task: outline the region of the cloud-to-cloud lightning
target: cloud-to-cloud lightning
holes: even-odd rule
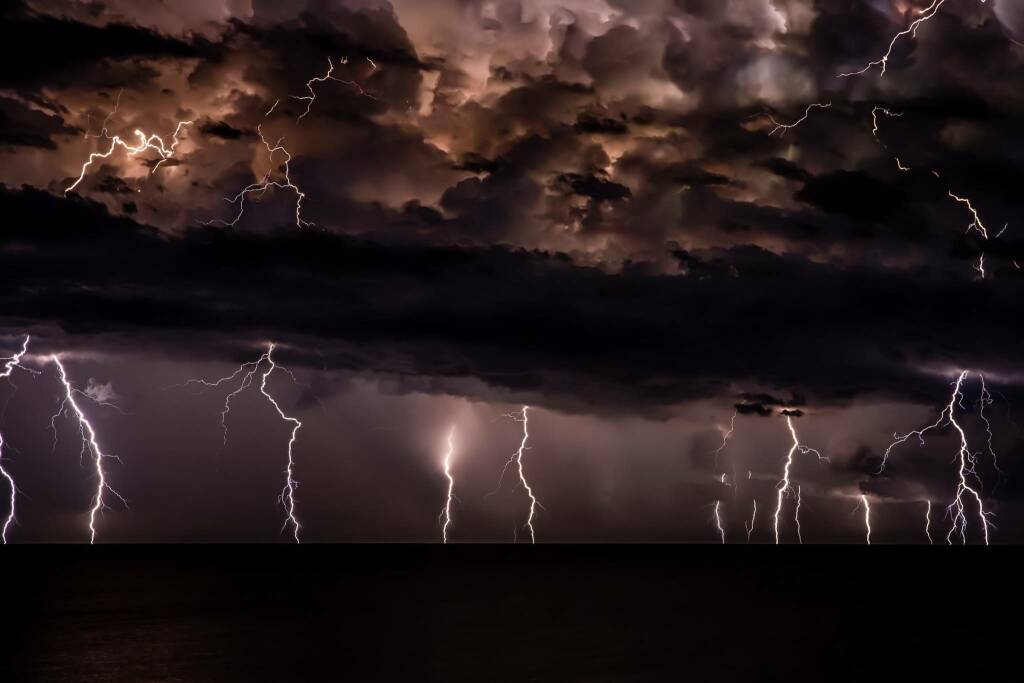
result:
[[[300,121],[309,114],[313,105],[317,98],[317,93],[313,86],[329,81],[337,82],[355,88],[360,95],[371,99],[375,99],[372,95],[367,92],[360,84],[355,81],[341,79],[333,75],[335,68],[333,61],[328,57],[328,69],[323,76],[311,78],[306,84],[306,88],[310,95],[302,96],[291,95],[291,98],[306,103],[306,108],[302,114],[298,116],[297,121]],[[366,59],[375,71],[377,67],[373,61],[368,58]],[[343,65],[348,63],[347,58],[341,58],[339,63]]]
[[[454,495],[454,479],[451,468],[454,451],[454,443],[455,427],[451,426],[447,438],[447,449],[442,464],[444,474],[447,480],[447,490],[445,503],[439,516],[439,520],[442,524],[442,542],[447,545],[448,539],[448,530],[451,523],[451,511]]]
[[[972,501],[977,507],[977,518],[982,531],[985,544],[989,545],[989,531],[992,524],[989,519],[990,513],[986,511],[980,490],[971,485],[971,479],[978,479],[976,468],[976,457],[969,447],[966,433],[956,416],[956,407],[962,407],[963,395],[963,383],[968,374],[966,370],[960,372],[954,383],[950,399],[941,412],[936,422],[920,429],[909,432],[903,435],[894,435],[894,439],[884,452],[879,472],[883,470],[893,449],[905,443],[912,437],[916,437],[921,445],[925,445],[925,433],[944,427],[952,427],[958,435],[960,444],[954,461],[958,464],[954,499],[946,509],[953,521],[946,538],[951,545],[954,536],[960,536],[962,543],[966,544],[968,524],[967,511],[968,501]],[[930,539],[930,501],[929,503],[927,532]]]
[[[63,191],[65,195],[74,190],[84,179],[89,169],[95,161],[102,159],[108,159],[120,148],[124,149],[130,158],[146,151],[155,152],[159,158],[150,171],[151,176],[162,165],[173,157],[180,142],[180,136],[184,127],[192,125],[194,121],[186,120],[178,122],[170,138],[172,142],[168,145],[161,136],[154,134],[148,134],[138,128],[132,133],[139,140],[135,145],[131,144],[117,135],[109,136],[107,126],[111,118],[116,114],[120,101],[119,93],[115,107],[104,120],[99,137],[110,140],[110,145],[106,152],[94,152],[90,154],[88,160],[82,164],[80,174],[74,182]]]
[[[526,478],[523,462],[524,451],[528,450],[529,433],[528,428],[528,414],[529,406],[524,406],[519,414],[512,413],[505,416],[515,421],[520,422],[523,426],[523,434],[521,442],[518,448],[511,456],[504,466],[502,473],[502,479],[507,470],[512,466],[516,466],[519,482],[527,495],[530,502],[528,516],[523,526],[529,531],[531,543],[535,543],[535,531],[533,525],[536,509],[540,504]]]
[[[6,481],[9,488],[9,507],[8,514],[4,521],[0,534],[3,544],[7,544],[7,533],[10,526],[15,520],[16,508],[17,487],[14,478],[4,466],[3,456],[4,442],[2,430],[0,432],[0,474]],[[15,369],[19,368],[22,359],[27,353],[30,337],[26,335],[20,350],[11,356],[0,357],[0,361],[3,361],[3,369],[0,373],[0,379],[10,379]]]
[[[792,445],[787,454],[783,471],[783,477],[777,487],[777,504],[774,516],[773,528],[776,544],[780,543],[780,521],[785,497],[792,492],[791,475],[791,469],[794,462],[794,458],[797,453],[805,455],[812,454],[816,456],[819,461],[827,459],[818,450],[804,446],[800,442],[791,415],[786,415],[787,425],[792,438]],[[796,512],[797,527],[799,531],[799,506]]]
[[[773,116],[769,115],[769,121],[774,125],[773,129],[769,132],[769,136],[779,133],[783,135],[790,130],[798,127],[809,118],[810,114],[813,109],[829,109],[832,105],[831,101],[826,103],[813,103],[807,106],[802,117],[790,124],[784,124],[777,121]]]
[[[296,499],[295,494],[298,484],[294,477],[294,445],[303,423],[297,418],[286,414],[275,397],[269,391],[267,383],[273,373],[278,370],[286,373],[295,381],[294,375],[286,368],[276,363],[272,355],[276,347],[275,343],[270,343],[266,351],[255,361],[244,363],[232,374],[212,381],[197,379],[188,380],[183,386],[198,385],[205,390],[221,387],[241,378],[236,388],[227,395],[220,415],[225,443],[227,439],[227,418],[231,408],[231,401],[252,385],[255,377],[261,367],[266,366],[260,377],[259,389],[281,419],[292,426],[287,447],[287,459],[285,473],[285,482],[278,500],[285,509],[286,517],[282,527],[282,532],[290,526],[295,543],[300,543],[300,532],[302,527],[296,515]]]
[[[907,36],[915,37],[920,26],[935,16],[946,0],[934,0],[930,6],[920,11],[918,17],[905,29],[897,33],[892,39],[885,53],[878,59],[870,62],[860,69],[852,72],[840,73],[838,77],[847,77],[861,75],[876,67],[880,67],[880,76],[884,77],[887,69],[888,63],[896,44],[903,38]]]
[[[95,543],[97,534],[96,527],[96,516],[108,507],[105,501],[105,494],[109,493],[117,498],[127,507],[127,501],[108,483],[104,463],[107,459],[117,459],[115,455],[105,454],[100,445],[94,428],[76,400],[76,396],[85,394],[73,386],[70,380],[65,367],[59,356],[54,355],[49,358],[57,367],[64,392],[64,397],[60,407],[54,418],[71,410],[78,421],[83,455],[87,453],[92,456],[96,480],[96,487],[89,514],[90,543]]]
[[[227,202],[233,206],[238,206],[238,211],[234,218],[230,221],[218,219],[203,221],[203,225],[221,225],[225,227],[235,227],[242,218],[245,212],[247,198],[251,195],[261,197],[272,188],[294,192],[296,197],[295,218],[296,226],[301,228],[315,225],[302,218],[303,202],[307,196],[292,180],[290,166],[292,155],[282,144],[284,138],[279,138],[272,146],[265,137],[261,125],[256,128],[261,141],[267,151],[269,160],[269,168],[260,180],[245,187],[233,197],[225,198]],[[276,153],[283,155],[284,161],[279,167],[283,179],[273,180],[274,165],[273,161]]]

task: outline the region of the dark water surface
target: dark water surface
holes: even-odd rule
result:
[[[1018,652],[1023,552],[1012,548],[589,546],[122,546],[118,547],[16,546],[0,549],[2,639],[0,681],[498,681],[891,680],[893,659],[911,664],[916,675],[946,681],[957,662],[983,667]]]

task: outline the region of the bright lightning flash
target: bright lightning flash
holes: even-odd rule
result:
[[[796,453],[804,455],[811,454],[815,455],[820,462],[828,459],[815,449],[803,446],[800,442],[792,421],[792,416],[786,415],[787,425],[793,441],[792,445],[787,455],[783,472],[783,477],[777,487],[777,505],[774,515],[774,521],[773,526],[776,544],[780,543],[780,520],[785,497],[793,492],[790,473]],[[796,513],[796,520],[799,530],[799,506]]]
[[[192,125],[194,121],[179,121],[171,137],[172,142],[168,145],[161,136],[154,134],[148,134],[138,129],[134,130],[134,135],[139,141],[134,145],[116,135],[112,137],[108,136],[107,125],[111,117],[115,115],[120,102],[120,93],[114,109],[104,120],[100,137],[110,140],[110,145],[108,150],[104,152],[94,152],[90,154],[88,159],[83,165],[79,176],[69,187],[64,190],[65,195],[74,190],[84,179],[87,172],[94,162],[100,159],[108,159],[116,152],[119,147],[125,150],[130,158],[146,151],[151,151],[156,153],[159,159],[150,171],[150,175],[156,172],[164,163],[173,158],[180,141],[179,137],[184,127]]]
[[[90,543],[95,543],[96,535],[96,515],[109,507],[105,503],[105,494],[110,493],[121,501],[127,508],[127,501],[109,485],[103,462],[108,459],[117,459],[116,456],[104,453],[98,442],[95,430],[76,400],[76,396],[86,395],[73,386],[68,376],[66,369],[59,356],[53,355],[49,359],[57,366],[65,394],[58,412],[53,417],[51,422],[69,410],[73,412],[78,422],[81,439],[82,455],[87,453],[92,456],[97,483],[89,515]]]
[[[714,510],[714,520],[716,529],[720,536],[723,546],[726,542],[726,535],[724,527],[723,528],[720,512],[721,501],[715,501]]]
[[[294,99],[306,103],[306,109],[296,120],[300,121],[310,113],[313,103],[316,101],[317,95],[314,85],[329,81],[334,81],[355,88],[360,95],[372,99],[376,99],[369,93],[357,82],[338,78],[333,75],[335,68],[333,61],[328,56],[328,61],[329,67],[323,76],[311,78],[305,85],[309,95],[303,96],[290,96]],[[343,65],[348,63],[347,58],[341,58],[339,63]],[[367,59],[375,71],[377,68],[376,64],[368,58]]]
[[[920,26],[934,17],[946,0],[934,0],[930,6],[920,11],[918,17],[905,29],[896,34],[892,39],[887,50],[881,58],[870,62],[862,68],[853,72],[841,73],[838,77],[847,77],[861,75],[876,67],[880,67],[880,76],[884,76],[895,46],[900,39],[907,36],[916,37],[917,30]]]
[[[448,434],[447,441],[447,450],[443,460],[443,470],[448,482],[446,500],[438,519],[442,522],[442,542],[447,545],[448,539],[447,533],[451,522],[451,509],[454,496],[453,492],[454,488],[454,478],[452,474],[451,468],[454,451],[454,443],[455,427],[452,426]]]
[[[3,449],[4,443],[2,431],[0,433],[0,474],[7,482],[9,489],[9,510],[8,515],[5,519],[0,534],[3,544],[7,544],[7,533],[10,526],[15,520],[17,489],[13,476],[5,469],[3,461]],[[31,336],[26,336],[24,340],[20,351],[11,356],[5,357],[0,357],[0,361],[3,361],[3,369],[0,373],[0,379],[9,379],[16,368],[21,368],[20,364],[27,351]]]
[[[189,380],[182,386],[201,385],[203,391],[229,384],[237,379],[241,378],[236,388],[227,395],[221,414],[221,422],[225,444],[227,439],[227,417],[230,412],[232,400],[252,385],[256,375],[265,364],[266,368],[260,376],[259,390],[275,410],[282,421],[288,423],[292,426],[287,448],[287,462],[285,472],[285,483],[278,498],[286,513],[286,517],[282,527],[282,532],[290,526],[295,543],[300,543],[300,532],[302,527],[297,518],[295,492],[299,484],[294,478],[294,445],[299,431],[303,425],[300,420],[285,413],[278,402],[268,389],[267,382],[275,371],[280,370],[296,381],[291,371],[275,362],[272,355],[277,345],[271,343],[266,351],[257,360],[243,364],[232,374],[213,381],[198,379]]]
[[[930,431],[948,426],[956,431],[960,439],[960,445],[954,460],[958,465],[956,489],[953,500],[946,510],[952,519],[952,524],[946,538],[948,544],[952,544],[953,537],[959,535],[962,543],[966,544],[968,523],[967,514],[967,500],[972,498],[977,507],[978,521],[983,532],[985,545],[989,545],[989,530],[992,524],[988,517],[992,514],[986,511],[980,490],[971,485],[971,479],[979,480],[976,470],[977,460],[975,454],[970,450],[966,433],[956,417],[956,407],[963,407],[963,383],[969,371],[962,371],[955,380],[949,402],[942,410],[937,421],[923,428],[909,432],[903,435],[894,435],[894,440],[887,448],[883,455],[879,473],[883,470],[893,449],[905,443],[912,437],[916,437],[921,445],[925,445],[925,434]],[[929,501],[926,531],[930,540],[930,515],[931,505]]]
[[[865,493],[860,496],[860,502],[858,507],[863,507],[864,511],[865,541],[867,545],[871,545],[871,535],[872,531],[871,524],[871,510],[869,501]]]
[[[502,473],[502,478],[510,466],[515,465],[517,470],[519,481],[530,501],[529,512],[524,526],[529,532],[531,543],[535,543],[535,533],[533,525],[536,509],[540,504],[526,478],[523,463],[523,452],[528,449],[529,434],[528,429],[528,414],[529,406],[524,406],[519,414],[512,413],[505,416],[523,424],[523,437],[519,447],[512,455],[506,463]]]

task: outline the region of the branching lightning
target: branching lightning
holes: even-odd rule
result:
[[[887,69],[888,63],[896,44],[903,38],[907,36],[916,37],[917,30],[920,26],[934,17],[946,0],[934,0],[928,8],[919,11],[918,17],[905,29],[896,34],[892,39],[886,51],[882,57],[869,63],[862,68],[852,72],[840,73],[838,77],[847,77],[861,75],[876,67],[880,67],[880,76],[884,77]]]
[[[263,133],[261,124],[257,128],[260,139],[267,151],[269,160],[269,168],[262,178],[258,182],[250,184],[233,197],[225,198],[225,201],[233,206],[238,205],[238,211],[235,217],[230,221],[219,219],[203,221],[203,225],[221,225],[225,227],[235,227],[242,218],[245,212],[247,198],[251,195],[261,197],[272,188],[293,191],[296,196],[295,219],[298,228],[313,226],[313,222],[305,221],[302,217],[302,205],[307,195],[293,182],[290,176],[290,164],[292,160],[291,154],[282,144],[284,138],[280,138],[272,145],[268,142]],[[284,156],[284,162],[279,167],[283,179],[272,180],[274,165],[274,155],[279,152]]]
[[[821,461],[828,460],[818,450],[804,446],[800,442],[792,421],[792,416],[786,415],[787,425],[793,441],[792,445],[786,456],[782,479],[777,486],[777,504],[774,516],[773,526],[776,544],[780,543],[780,520],[785,496],[792,493],[791,474],[790,474],[796,453],[804,455],[813,454]],[[797,507],[796,518],[797,526],[799,532],[799,507]]]
[[[104,465],[105,460],[118,458],[104,452],[98,442],[95,430],[76,400],[76,396],[85,395],[73,386],[68,376],[66,369],[59,356],[54,355],[49,358],[58,368],[60,379],[64,389],[64,397],[59,409],[50,422],[71,410],[78,421],[83,455],[87,453],[92,456],[97,483],[89,515],[90,543],[95,543],[96,535],[96,515],[108,507],[105,500],[105,494],[109,493],[117,498],[127,507],[127,501],[109,485]]]
[[[779,122],[771,115],[767,116],[769,120],[775,127],[769,132],[769,136],[779,133],[783,135],[789,130],[796,128],[809,118],[810,114],[813,109],[829,109],[832,105],[831,101],[826,103],[813,103],[807,106],[802,117],[790,124],[784,124]]]
[[[447,533],[451,522],[451,511],[454,495],[454,478],[452,474],[451,468],[454,451],[454,442],[455,428],[453,425],[448,433],[447,442],[447,450],[443,460],[443,470],[448,482],[447,489],[446,500],[438,519],[442,524],[442,542],[447,545],[448,539]]]
[[[119,93],[113,110],[107,115],[102,124],[100,135],[91,136],[86,131],[85,138],[94,137],[110,140],[109,149],[105,152],[94,152],[90,154],[88,159],[83,165],[79,176],[69,187],[64,190],[65,195],[72,191],[83,181],[88,170],[94,162],[100,159],[108,159],[116,152],[119,147],[125,150],[130,158],[148,150],[156,153],[160,158],[150,171],[150,175],[156,172],[164,163],[173,158],[180,141],[179,137],[185,126],[193,125],[193,121],[187,120],[178,122],[171,136],[172,143],[168,145],[161,136],[154,134],[148,134],[141,130],[137,129],[132,134],[139,139],[135,145],[131,144],[117,135],[111,137],[108,132],[108,124],[112,117],[117,114],[123,89]]]
[[[892,118],[898,118],[903,116],[903,112],[897,113],[892,111],[884,107],[878,106],[874,106],[871,113],[873,126],[872,129],[872,134],[876,141],[884,147],[885,147],[879,136],[879,125],[878,116],[880,113]],[[898,166],[902,167],[898,159],[897,160]]]
[[[9,509],[8,514],[4,521],[0,538],[3,544],[7,544],[7,533],[10,526],[15,520],[16,508],[16,499],[18,491],[14,478],[4,466],[3,457],[4,438],[0,431],[0,474],[6,481],[9,488]],[[3,361],[3,369],[0,373],[0,379],[10,379],[15,369],[21,368],[20,362],[27,352],[31,336],[26,335],[20,350],[10,357],[0,357],[0,361]]]
[[[306,103],[306,109],[297,119],[299,122],[309,114],[313,105],[317,98],[317,93],[313,86],[329,81],[337,82],[355,88],[360,95],[371,99],[375,99],[372,94],[368,93],[358,82],[337,78],[334,74],[335,66],[330,57],[327,57],[329,68],[322,76],[311,78],[306,84],[306,88],[309,94],[304,96],[293,95],[291,98]],[[376,71],[377,67],[373,61],[368,58],[366,59]],[[347,58],[341,58],[339,63],[343,65],[348,63]]]
[[[295,543],[300,543],[300,533],[302,526],[297,519],[295,494],[298,484],[294,477],[294,446],[299,431],[304,424],[298,419],[285,413],[276,399],[269,391],[267,383],[273,373],[278,370],[287,374],[295,381],[294,375],[285,367],[277,364],[272,357],[277,344],[271,343],[266,351],[257,360],[241,364],[236,371],[230,375],[211,381],[200,379],[190,379],[182,386],[197,385],[202,386],[202,391],[221,387],[241,378],[236,388],[227,395],[220,415],[224,441],[226,444],[227,436],[227,417],[230,412],[232,400],[252,385],[256,375],[265,364],[266,369],[260,375],[259,390],[274,409],[282,421],[292,426],[287,447],[287,460],[285,472],[285,482],[278,499],[287,514],[281,529],[282,532],[290,526]]]
[[[979,489],[971,485],[971,478],[980,481],[976,469],[977,459],[969,447],[966,432],[956,417],[956,409],[963,406],[963,383],[969,371],[962,371],[955,380],[949,402],[940,413],[937,421],[923,428],[909,432],[903,435],[894,435],[894,439],[884,452],[879,472],[883,471],[893,450],[915,436],[921,445],[925,445],[925,434],[930,431],[944,427],[952,427],[959,436],[960,444],[954,460],[958,465],[954,498],[947,508],[947,512],[953,521],[946,538],[948,544],[952,544],[953,536],[959,536],[962,543],[966,544],[968,521],[967,515],[968,499],[972,499],[977,506],[977,518],[982,530],[985,544],[989,545],[989,530],[992,524],[988,517],[992,514],[985,510],[984,503]],[[930,536],[930,516],[931,504],[929,501],[926,533]],[[983,396],[988,394],[986,387]]]
[[[528,482],[525,475],[523,461],[524,450],[528,450],[529,433],[528,428],[528,414],[529,406],[523,406],[520,414],[510,413],[505,416],[523,425],[523,436],[518,449],[514,452],[506,463],[502,471],[502,480],[506,471],[515,464],[520,484],[523,487],[530,501],[529,512],[524,526],[529,532],[531,543],[535,543],[535,533],[533,525],[536,509],[540,504]],[[502,482],[499,478],[499,488]]]

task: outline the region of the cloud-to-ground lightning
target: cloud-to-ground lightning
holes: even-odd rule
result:
[[[292,155],[282,144],[284,138],[279,138],[273,146],[267,141],[262,130],[262,125],[258,125],[257,129],[261,141],[268,153],[269,167],[267,171],[260,180],[245,187],[233,197],[224,198],[232,206],[238,205],[238,211],[235,217],[230,221],[219,219],[203,221],[203,225],[221,225],[225,227],[235,227],[242,218],[245,212],[247,198],[251,195],[261,197],[272,188],[293,191],[296,196],[295,221],[298,228],[313,226],[314,224],[302,218],[303,201],[306,197],[305,193],[293,182],[290,175],[291,171],[290,166]],[[279,152],[284,156],[284,162],[279,167],[282,176],[282,180],[272,180],[274,165],[273,161],[275,156]]]
[[[523,461],[524,450],[528,450],[529,433],[528,428],[528,414],[529,406],[523,406],[519,414],[511,413],[505,416],[515,421],[520,422],[523,426],[523,435],[519,446],[506,463],[502,471],[502,479],[507,470],[514,465],[517,470],[519,482],[526,493],[530,502],[528,516],[523,526],[529,531],[531,543],[535,543],[535,531],[533,525],[536,509],[540,504],[526,478]],[[501,483],[499,478],[499,488]]]
[[[439,520],[442,524],[442,542],[447,545],[448,539],[448,530],[451,524],[451,511],[454,495],[454,479],[451,468],[454,451],[454,443],[455,427],[451,426],[447,438],[447,449],[442,463],[443,471],[448,483],[445,503],[439,516]]]
[[[282,532],[290,526],[295,543],[300,543],[300,533],[302,526],[297,518],[295,493],[299,483],[294,478],[295,461],[294,456],[294,445],[303,423],[297,418],[286,414],[268,388],[267,383],[273,373],[278,370],[286,373],[295,381],[294,375],[286,368],[276,363],[272,357],[277,344],[270,343],[267,349],[257,360],[244,363],[232,374],[212,381],[201,379],[190,379],[181,386],[198,385],[202,387],[202,391],[227,385],[238,379],[238,385],[226,396],[220,416],[224,442],[227,440],[227,418],[230,412],[232,400],[252,385],[256,375],[265,364],[266,368],[260,376],[259,390],[274,409],[282,421],[292,426],[287,447],[287,459],[285,473],[285,482],[278,498],[287,515],[281,528]]]
[[[769,120],[775,127],[769,132],[769,136],[779,133],[783,135],[789,130],[796,128],[808,119],[813,109],[829,109],[832,105],[831,101],[826,103],[813,103],[807,106],[802,117],[790,124],[784,124],[779,122],[771,115],[767,116]]]
[[[111,118],[117,113],[121,95],[119,94],[114,108],[103,121],[100,135],[95,137],[110,140],[110,145],[106,152],[94,152],[90,154],[88,160],[83,163],[79,176],[71,185],[64,190],[65,195],[74,190],[84,179],[89,169],[96,160],[110,158],[120,148],[124,149],[130,158],[146,151],[151,151],[156,153],[159,159],[150,171],[150,175],[156,172],[164,163],[173,158],[180,141],[180,136],[184,127],[192,125],[194,122],[190,120],[179,121],[170,137],[172,142],[168,145],[160,135],[146,133],[138,128],[132,133],[139,141],[135,144],[131,144],[117,135],[109,136],[107,127]],[[86,138],[90,137],[87,131]]]
[[[714,507],[714,521],[716,530],[720,536],[722,545],[726,543],[726,533],[722,523],[720,511],[721,500],[716,500]]]
[[[937,420],[933,423],[920,429],[911,431],[903,435],[894,435],[894,439],[884,452],[879,472],[884,469],[893,450],[915,436],[921,445],[925,445],[925,433],[944,427],[952,427],[959,436],[960,444],[954,460],[958,465],[956,480],[956,488],[953,500],[946,509],[953,522],[946,537],[947,543],[952,544],[953,537],[959,535],[962,543],[966,544],[968,523],[967,514],[967,500],[972,498],[977,507],[977,518],[982,531],[985,544],[989,545],[989,531],[992,524],[989,519],[990,513],[986,511],[980,491],[972,485],[970,480],[979,478],[976,471],[976,457],[969,447],[966,432],[955,416],[957,407],[962,407],[963,395],[963,384],[968,374],[966,370],[960,372],[953,385],[953,389],[949,401],[941,411]],[[930,526],[930,501],[928,521]]]
[[[927,538],[930,545],[934,544],[933,538],[931,534],[931,516],[932,504],[931,500],[926,500],[926,507],[925,534]]]
[[[17,488],[14,478],[4,465],[3,456],[4,441],[2,431],[0,431],[0,474],[6,481],[9,488],[9,507],[8,514],[4,521],[0,534],[3,544],[7,544],[7,533],[10,526],[15,521],[16,509]],[[10,379],[15,369],[19,368],[22,359],[27,352],[31,336],[26,335],[20,350],[11,356],[5,357],[0,357],[0,361],[3,361],[3,369],[0,373],[0,379]]]
[[[98,438],[94,428],[76,400],[76,396],[84,395],[82,391],[75,388],[71,382],[65,367],[59,356],[53,354],[49,360],[56,365],[64,391],[64,397],[60,407],[54,418],[70,410],[78,421],[82,444],[81,446],[83,455],[87,453],[92,456],[97,483],[89,514],[90,543],[94,543],[97,535],[96,526],[96,516],[108,507],[105,501],[105,494],[109,493],[117,498],[127,507],[127,501],[108,483],[104,463],[107,459],[117,459],[116,456],[105,453],[98,442]]]
[[[756,519],[757,515],[757,500],[753,499],[753,505],[752,514],[749,523],[745,522],[745,526],[747,537],[747,543],[749,544],[751,540],[752,534],[755,528]]]
[[[865,541],[867,545],[871,545],[871,536],[872,532],[871,521],[871,510],[869,501],[866,494],[861,494],[858,507],[863,507],[863,517],[865,528]]]
[[[791,469],[794,462],[794,458],[797,453],[804,455],[811,454],[815,455],[819,461],[828,460],[818,450],[802,445],[797,434],[790,415],[786,415],[787,425],[792,438],[792,445],[787,454],[783,471],[783,477],[777,487],[777,504],[774,516],[773,526],[776,544],[780,543],[780,521],[785,497],[792,492]],[[799,526],[799,508],[797,514],[797,523]]]
[[[798,485],[796,495],[796,501],[794,513],[794,518],[798,540],[799,544],[803,545],[802,534],[802,529],[800,519],[800,512],[802,504],[802,487]]]

